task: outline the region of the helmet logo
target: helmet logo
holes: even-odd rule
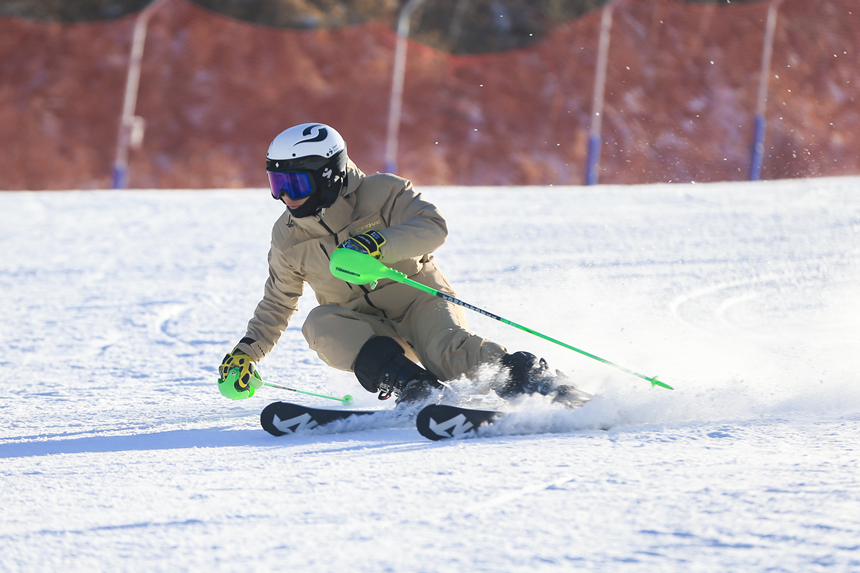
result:
[[[323,141],[327,138],[328,134],[327,129],[326,129],[320,125],[315,125],[307,127],[303,130],[302,134],[306,136],[310,135],[314,129],[318,130],[317,134],[311,138],[301,140],[295,143],[294,146],[302,143],[317,142]]]
[[[322,177],[327,178],[325,179],[330,179],[333,173],[331,168],[326,168],[322,173]]]

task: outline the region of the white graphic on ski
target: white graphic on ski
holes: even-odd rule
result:
[[[444,437],[456,437],[464,434],[473,428],[473,424],[467,420],[465,414],[460,414],[456,416],[440,423],[431,418],[428,422],[429,429],[439,436]],[[450,429],[450,433],[447,431]]]
[[[301,415],[287,420],[281,420],[277,414],[274,414],[272,424],[275,427],[286,434],[294,433],[300,430],[311,430],[319,424],[313,419],[309,413],[305,413]]]

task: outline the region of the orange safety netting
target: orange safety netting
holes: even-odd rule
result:
[[[136,114],[146,120],[142,145],[130,152],[128,185],[137,188],[265,187],[265,151],[273,136],[291,125],[311,121],[328,123],[345,135],[351,156],[366,173],[383,169],[395,34],[378,21],[329,31],[300,31],[271,28],[222,17],[186,0],[167,0],[150,19],[143,58]],[[768,2],[726,6],[678,4],[669,0],[621,0],[614,8],[601,136],[600,183],[744,180],[748,174]],[[544,40],[525,49],[475,56],[452,56],[414,42],[409,43],[397,172],[422,184],[578,184],[583,183],[601,14],[599,10],[559,26]],[[135,16],[105,22],[81,24],[45,24],[0,17],[0,189],[76,189],[110,187]],[[766,111],[767,127],[762,178],[860,174],[860,9],[854,0],[786,0],[779,6]]]

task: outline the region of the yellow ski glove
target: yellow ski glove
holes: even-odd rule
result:
[[[385,239],[378,231],[370,231],[349,238],[341,243],[337,248],[345,248],[367,254],[377,259],[382,256],[380,248],[386,243]]]
[[[238,349],[234,349],[232,353],[226,355],[223,360],[219,368],[219,387],[223,395],[236,399],[243,397],[248,397],[253,396],[255,389],[261,385],[252,384],[252,378],[260,379],[255,370],[255,364],[252,358]],[[230,379],[236,379],[231,388],[227,388],[231,385],[225,383],[233,370],[237,370],[237,374]],[[247,395],[243,394],[248,391]]]

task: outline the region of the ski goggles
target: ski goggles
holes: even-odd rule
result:
[[[272,195],[274,199],[279,200],[285,193],[291,200],[297,200],[305,198],[312,194],[314,190],[312,179],[308,173],[304,172],[292,172],[284,173],[267,171]]]

